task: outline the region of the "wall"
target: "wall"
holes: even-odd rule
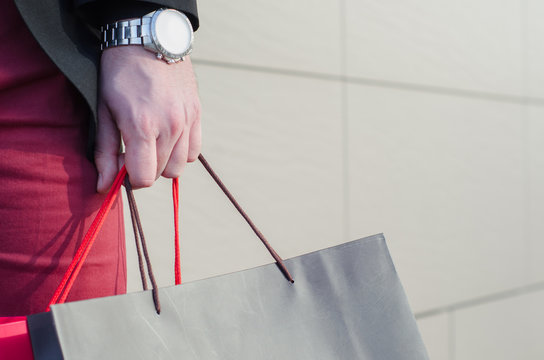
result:
[[[199,1],[202,27],[197,34],[193,57],[203,105],[203,152],[282,256],[290,257],[383,231],[433,360],[492,359],[541,359],[544,355],[542,305],[544,298],[544,245],[541,240],[544,230],[544,52],[544,2],[537,0],[403,0],[344,0],[335,2],[240,0],[233,2]],[[182,254],[184,282],[271,262],[265,250],[199,164],[189,165],[182,180]],[[137,191],[160,285],[173,283],[170,182],[161,180],[153,189]],[[130,290],[139,289],[134,250],[129,247]]]

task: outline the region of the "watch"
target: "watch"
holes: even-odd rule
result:
[[[165,61],[170,64],[183,60],[183,57],[191,53],[194,36],[192,25],[186,15],[174,9],[159,9],[143,16],[140,18],[121,20],[101,27],[101,50],[113,47],[128,45],[143,45],[145,49],[156,53],[157,58]]]

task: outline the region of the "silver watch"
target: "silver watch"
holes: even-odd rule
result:
[[[125,45],[143,45],[145,49],[154,52],[158,58],[163,60],[170,64],[183,60],[183,57],[191,53],[194,36],[192,26],[186,15],[174,9],[159,9],[140,18],[122,20],[101,27],[101,50],[113,47]]]

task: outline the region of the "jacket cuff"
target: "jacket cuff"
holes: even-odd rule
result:
[[[112,23],[120,20],[132,18],[136,18],[141,17],[162,7],[160,5],[144,2],[137,2],[126,4],[114,2],[110,2],[108,6],[99,10],[101,13],[97,15],[102,25]]]
[[[96,0],[75,0],[75,5],[78,12],[89,24],[98,29],[103,25],[125,19],[141,17],[151,12],[161,8],[173,8],[185,13],[188,17],[195,31],[196,31],[199,25],[196,9],[196,0],[188,1],[156,1],[134,1],[126,0],[118,1]]]

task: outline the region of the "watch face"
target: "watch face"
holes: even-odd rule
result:
[[[162,10],[158,15],[155,22],[155,29],[156,40],[161,51],[170,57],[180,57],[186,55],[191,46],[193,35],[192,27],[187,17],[183,14],[175,10]]]

